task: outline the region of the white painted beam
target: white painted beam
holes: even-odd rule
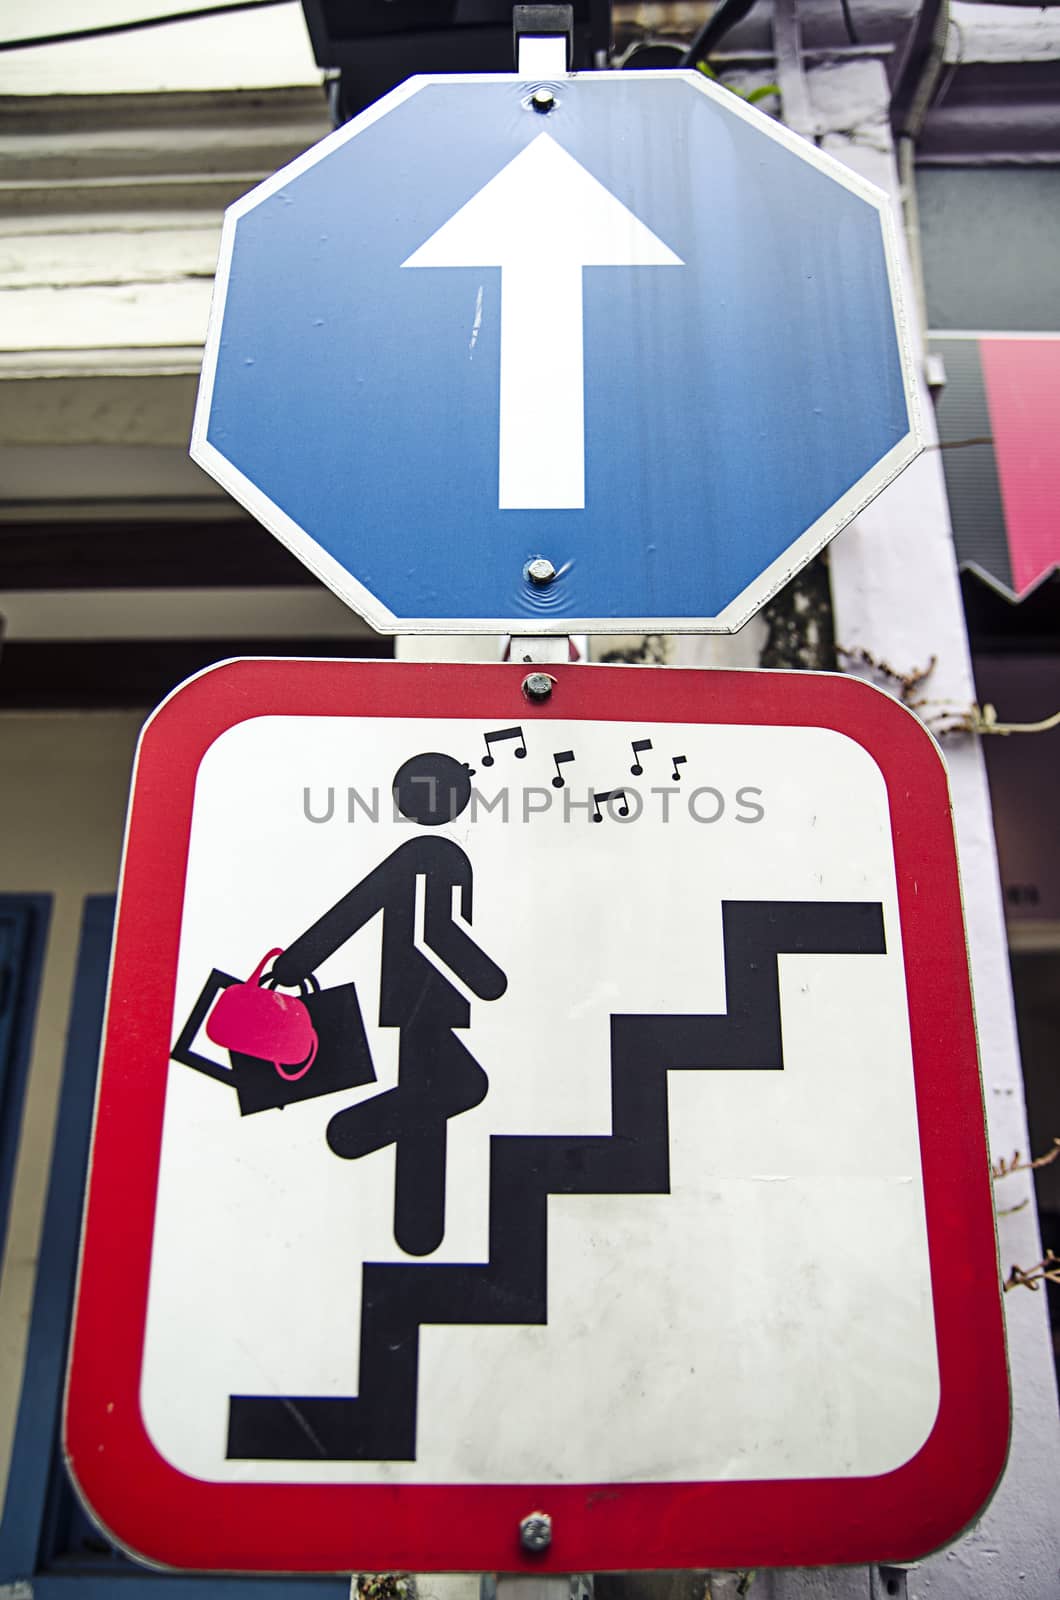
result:
[[[149,92],[202,89],[252,89],[321,82],[322,74],[313,57],[299,0],[287,4],[251,12],[181,22],[132,33],[27,50],[4,57],[4,91],[24,95]],[[108,0],[106,7],[83,0],[51,0],[42,7],[11,6],[5,32],[9,37],[39,35],[140,18],[151,13],[136,0]],[[165,13],[194,9],[193,0],[166,0]]]
[[[166,281],[108,286],[11,289],[0,298],[0,351],[7,352],[146,349],[203,344],[209,313],[212,282],[170,278]]]
[[[978,0],[950,0],[950,28],[945,51],[945,62],[955,65],[1053,60],[1060,58],[1060,15],[1055,8],[982,3]]]
[[[323,136],[330,129],[326,106],[318,86],[272,90],[251,96],[243,93],[111,94],[104,79],[83,95],[58,95],[43,101],[15,94],[0,98],[0,321],[0,378],[71,371],[113,374],[145,366],[144,352],[159,352],[157,370],[174,371],[172,351],[201,350],[209,311],[222,215],[226,205]]]

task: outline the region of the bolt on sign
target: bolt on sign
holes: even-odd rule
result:
[[[948,790],[939,751],[917,720],[884,694],[843,676],[553,666],[551,694],[529,699],[522,667],[286,661],[233,661],[189,681],[152,717],[139,746],[124,860],[65,1419],[69,1470],[95,1516],[133,1554],[176,1568],[297,1573],[397,1570],[575,1571],[913,1560],[959,1533],[987,1499],[1006,1458],[1008,1403],[988,1167]]]

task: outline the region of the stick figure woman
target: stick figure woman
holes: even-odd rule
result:
[[[461,847],[449,838],[418,834],[401,845],[292,944],[276,961],[272,973],[278,984],[295,986],[379,912],[383,915],[379,1023],[399,1030],[398,1086],[337,1113],[328,1124],[327,1141],[335,1155],[352,1160],[393,1143],[396,1147],[394,1235],[407,1254],[423,1256],[435,1250],[444,1237],[447,1120],[479,1105],[488,1091],[487,1075],[453,1031],[469,1028],[471,1003],[438,966],[438,962],[483,1001],[503,996],[508,984],[504,973],[479,947],[461,925],[472,922],[472,867]],[[405,761],[393,780],[394,803],[403,815],[425,827],[436,827],[460,816],[470,800],[471,788],[468,770],[448,755],[427,752]],[[423,878],[423,943],[438,961],[432,961],[416,944],[417,883]],[[454,894],[460,891],[460,922],[454,918]]]

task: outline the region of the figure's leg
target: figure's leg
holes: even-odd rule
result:
[[[414,1030],[404,1032],[399,1054],[399,1082],[404,1096],[402,1129],[397,1137],[394,1228],[396,1242],[410,1255],[428,1255],[443,1241],[445,1220],[447,1120],[480,1104],[489,1089],[487,1075],[452,1031]]]
[[[394,1143],[399,1137],[405,1118],[407,1096],[400,1087],[381,1092],[362,1102],[339,1111],[329,1121],[326,1134],[328,1145],[335,1154],[345,1159],[355,1159]]]
[[[443,1033],[441,1047],[437,1038],[413,1033],[402,1040],[399,1069],[399,1087],[381,1092],[334,1114],[327,1127],[327,1143],[335,1154],[345,1159],[356,1159],[395,1142],[407,1131],[425,1127],[479,1105],[488,1090],[488,1077],[454,1035]]]
[[[447,1123],[440,1119],[436,1127],[429,1130],[406,1132],[398,1139],[396,1153],[394,1232],[396,1243],[408,1254],[422,1256],[432,1253],[443,1241],[445,1220]]]

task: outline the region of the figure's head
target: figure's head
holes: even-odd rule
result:
[[[437,826],[453,820],[465,810],[472,794],[469,770],[450,756],[437,752],[420,754],[411,758],[400,767],[393,781],[393,793],[396,806],[404,816],[425,826]]]

